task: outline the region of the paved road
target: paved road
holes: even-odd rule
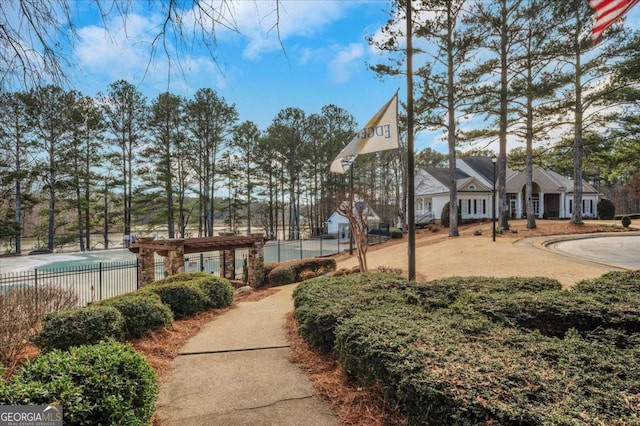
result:
[[[583,238],[553,243],[549,247],[556,251],[590,260],[627,268],[640,269],[640,236],[636,235],[629,236],[605,236],[599,237],[591,236]]]

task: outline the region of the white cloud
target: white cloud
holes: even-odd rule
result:
[[[79,40],[75,45],[74,54],[79,73],[85,75],[79,78],[114,81],[124,79],[135,85],[143,84],[160,92],[168,90],[176,90],[180,93],[193,93],[197,88],[190,88],[190,83],[202,75],[218,88],[225,88],[227,81],[220,71],[219,67],[210,56],[193,56],[181,46],[176,47],[173,43],[173,39],[169,36],[154,47],[151,42],[160,32],[162,15],[158,14],[151,14],[147,17],[130,12],[126,18],[126,29],[120,17],[107,22],[107,28],[100,26],[86,26],[78,29]]]
[[[127,19],[127,29],[119,28],[114,25],[107,29],[96,26],[89,26],[78,29],[79,39],[75,47],[74,53],[81,68],[90,73],[99,72],[119,76],[123,74],[135,74],[144,73],[149,61],[150,55],[149,44],[144,42],[143,35],[148,35],[153,27],[153,23],[149,19],[136,15],[129,15]]]
[[[331,74],[334,80],[339,83],[344,83],[348,81],[353,71],[362,68],[362,59],[364,55],[364,47],[360,44],[352,43],[347,46],[340,48],[334,58],[329,62],[328,67]]]
[[[355,3],[338,0],[316,1],[297,1],[281,0],[278,8],[275,1],[243,1],[234,4],[232,12],[234,17],[234,23],[240,34],[249,41],[243,52],[243,56],[248,59],[259,59],[264,53],[276,50],[280,50],[287,40],[294,37],[310,37],[322,31],[324,27],[344,16],[348,8],[352,7]],[[228,37],[231,31],[224,31],[218,34],[222,37]]]

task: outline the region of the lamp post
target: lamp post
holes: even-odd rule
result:
[[[491,158],[491,161],[493,165],[493,173],[492,204],[492,239],[494,243],[496,239],[496,224],[495,203],[496,181],[496,168],[497,158],[494,154]]]

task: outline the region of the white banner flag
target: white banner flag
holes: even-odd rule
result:
[[[331,164],[330,171],[334,173],[345,173],[353,163],[357,155],[362,154],[398,148],[399,144],[397,117],[397,108],[398,99],[396,93],[368,122],[365,127],[358,132],[347,146],[342,150]]]

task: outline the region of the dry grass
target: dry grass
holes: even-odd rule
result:
[[[51,286],[42,286],[38,289],[28,287],[11,289],[0,294],[0,365],[5,366],[4,378],[9,377],[23,365],[25,361],[38,355],[40,351],[30,343],[30,339],[37,334],[41,326],[41,320],[46,313],[70,308],[76,305],[77,298],[74,292],[68,289],[61,289]]]

